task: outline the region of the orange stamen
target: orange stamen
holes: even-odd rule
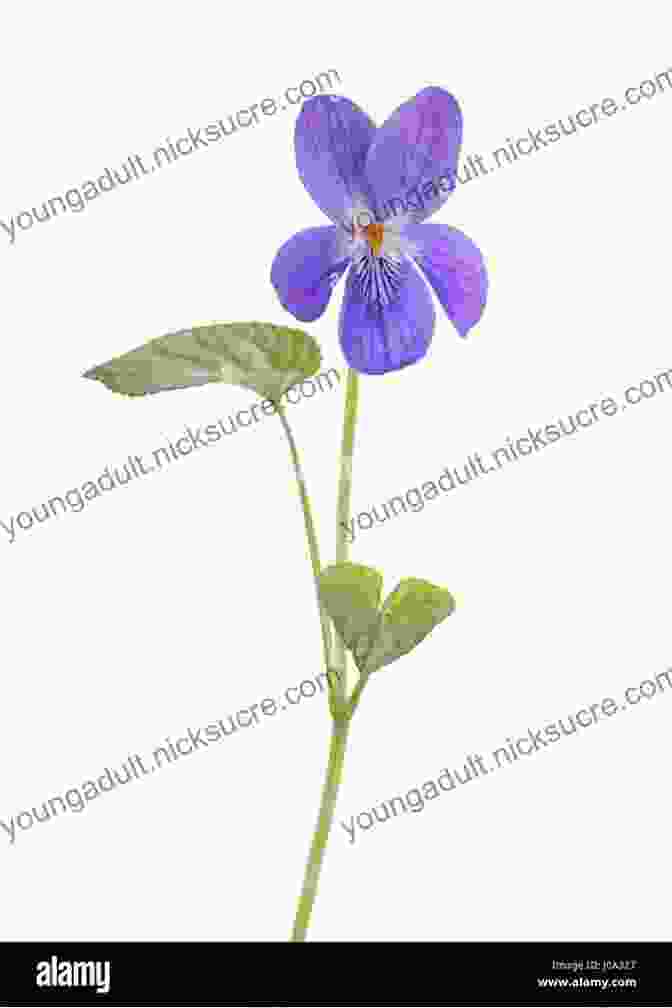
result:
[[[368,225],[362,229],[375,256],[379,255],[380,249],[382,245],[384,232],[384,225],[378,223]]]

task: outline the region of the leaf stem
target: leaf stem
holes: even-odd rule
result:
[[[334,717],[327,770],[319,813],[298,905],[291,941],[304,941],[316,896],[318,883],[327,842],[333,819],[342,772],[349,728],[349,719]]]
[[[338,716],[339,684],[336,672],[331,663],[331,628],[328,616],[321,600],[319,588],[319,577],[321,570],[319,548],[310,503],[297,446],[290,427],[281,404],[276,401],[275,406],[287,437],[303,513],[307,544],[314,578],[323,645],[324,659],[329,685],[329,702],[332,716]]]

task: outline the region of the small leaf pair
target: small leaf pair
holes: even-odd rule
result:
[[[413,650],[433,629],[453,612],[456,604],[450,592],[426,581],[414,578],[403,579],[381,605],[383,577],[376,569],[353,563],[343,563],[326,568],[320,575],[320,590],[325,607],[346,647],[351,653],[361,676],[367,677],[373,672]]]

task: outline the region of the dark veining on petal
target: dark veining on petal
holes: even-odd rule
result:
[[[390,304],[397,298],[402,284],[402,264],[400,260],[387,256],[376,256],[370,251],[363,255],[353,264],[357,279],[359,289],[363,300],[370,304],[378,305],[382,307]]]

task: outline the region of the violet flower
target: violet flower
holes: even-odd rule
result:
[[[309,194],[334,224],[302,230],[289,239],[276,254],[270,277],[284,307],[301,322],[314,321],[325,312],[335,284],[349,268],[339,324],[340,343],[349,367],[366,374],[381,374],[408,366],[425,356],[433,334],[435,315],[431,295],[415,264],[425,277],[460,336],[464,337],[482,315],[487,293],[487,275],[482,255],[474,243],[459,230],[440,223],[423,223],[444,203],[455,187],[458,158],[462,137],[462,116],[456,99],[440,87],[427,87],[401,106],[378,129],[366,113],[346,97],[318,96],[304,102],[295,129],[295,147],[298,172]]]

